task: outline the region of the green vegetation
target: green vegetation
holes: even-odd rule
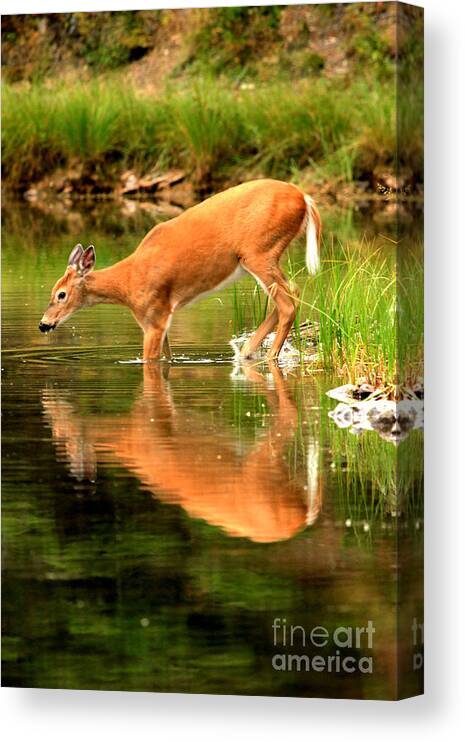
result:
[[[6,182],[19,189],[37,178],[52,173],[57,167],[72,168],[77,162],[105,181],[129,166],[140,170],[178,166],[186,169],[197,183],[208,181],[240,180],[253,175],[266,175],[296,180],[307,167],[315,171],[317,179],[336,179],[347,183],[373,169],[381,160],[389,168],[394,166],[395,123],[393,117],[393,88],[380,83],[375,90],[362,81],[348,88],[321,80],[315,83],[302,82],[292,88],[280,82],[251,90],[236,90],[227,82],[204,77],[188,88],[173,88],[160,95],[138,93],[115,79],[102,84],[94,81],[68,86],[3,87],[3,166]]]
[[[310,70],[331,69],[339,64],[341,55],[349,60],[351,67],[358,70],[369,65],[375,75],[391,75],[393,67],[396,9],[388,4],[357,3],[353,5],[236,7],[183,10],[97,12],[6,16],[2,19],[3,67],[9,81],[28,80],[36,81],[62,73],[64,68],[75,68],[97,74],[124,67],[152,52],[158,54],[174,44],[179,48],[174,67],[175,74],[208,69],[215,73],[226,72],[234,76],[246,74],[265,79],[269,70],[274,77],[282,65],[294,76],[299,73],[299,62],[306,58],[311,61]],[[338,50],[334,53],[327,37],[338,35]]]
[[[10,81],[31,80],[36,82],[61,73],[64,66],[87,66],[95,72],[103,72],[120,67],[139,59],[152,49],[161,18],[160,11],[141,12],[133,11],[113,11],[109,12],[81,12],[57,14],[40,14],[17,16],[4,16],[2,20],[2,43],[4,72]]]
[[[173,167],[183,168],[199,196],[254,176],[272,176],[292,180],[315,190],[328,188],[333,195],[361,181],[360,190],[376,192],[380,181],[391,188],[396,170],[403,173],[403,183],[414,191],[422,177],[421,101],[410,98],[403,116],[404,145],[397,154],[395,83],[396,11],[392,4],[376,4],[198,9],[190,11],[141,11],[6,17],[2,27],[3,73],[3,173],[5,186],[19,193],[59,171],[65,176],[72,173],[75,195],[113,192],[124,169],[132,168],[140,175]],[[404,73],[412,78],[420,52],[408,31],[403,38]],[[414,13],[405,26],[415,32],[418,21]],[[61,192],[60,186],[40,185]]]
[[[307,320],[317,323],[320,365],[329,370],[337,370],[345,382],[354,383],[362,376],[377,387],[392,384],[411,384],[421,375],[423,338],[423,289],[420,259],[414,251],[403,259],[400,271],[396,247],[389,239],[335,241],[325,240],[322,249],[322,268],[316,276],[308,277],[306,267],[302,264],[301,253],[289,256],[286,272],[292,284],[298,285],[300,289],[294,331],[303,362],[309,346],[299,327]],[[258,289],[251,294],[238,287],[234,296],[235,327],[238,334],[247,329],[247,317],[253,317],[254,328],[262,321],[269,306]],[[403,314],[399,320],[399,308]]]
[[[190,61],[200,68],[208,67],[211,71],[218,73],[228,69],[240,74],[255,73],[257,62],[263,54],[263,49],[268,48],[279,40],[279,29],[283,8],[279,6],[249,7],[215,8],[209,12],[204,23],[196,29],[189,40],[190,52]]]
[[[381,248],[362,240],[354,245],[329,245],[325,250],[325,259],[322,272],[312,283],[308,296],[317,295],[313,301],[303,297],[313,316],[317,317],[319,324],[319,340],[325,366],[340,368],[347,380],[353,383],[361,376],[367,376],[375,385],[395,378],[396,370],[396,335],[395,331],[396,281],[395,251]]]

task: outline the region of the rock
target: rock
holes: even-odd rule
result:
[[[346,384],[326,392],[327,396],[331,398],[341,402],[349,405],[354,403],[354,391],[358,388],[352,384]]]
[[[179,170],[174,170],[163,174],[148,174],[139,178],[131,171],[124,173],[122,177],[123,183],[120,193],[126,195],[138,193],[153,193],[157,191],[169,188],[185,179],[185,171]]]

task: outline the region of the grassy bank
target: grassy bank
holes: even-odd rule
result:
[[[379,167],[393,171],[395,150],[394,89],[391,84],[358,82],[348,86],[322,79],[294,84],[275,83],[244,89],[234,87],[229,80],[203,78],[186,88],[169,88],[162,94],[142,94],[114,77],[104,83],[92,81],[67,87],[60,85],[4,86],[2,93],[3,115],[3,172],[5,185],[20,191],[59,168],[70,169],[80,167],[84,178],[89,175],[102,184],[114,183],[124,169],[133,168],[140,173],[177,167],[184,168],[194,183],[206,186],[239,181],[254,175],[269,176],[303,181],[307,170],[314,182],[330,180],[345,183],[360,180],[370,181]],[[408,154],[410,168],[415,165],[413,148]]]
[[[98,12],[8,16],[2,21],[3,118],[3,174],[6,187],[20,193],[33,187],[79,197],[115,192],[123,172],[131,169],[138,176],[180,167],[194,187],[194,199],[253,176],[272,176],[290,180],[333,198],[389,191],[394,189],[418,196],[422,184],[421,45],[422,16],[413,7],[384,3],[331,4],[149,11]],[[396,103],[396,76],[402,83],[401,107]],[[401,112],[400,128],[396,121],[396,107]],[[398,147],[396,127],[402,131]]]

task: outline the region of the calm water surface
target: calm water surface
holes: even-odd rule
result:
[[[36,329],[55,279],[64,271],[67,255],[76,241],[96,243],[99,268],[108,265],[131,251],[152,223],[148,216],[125,220],[117,213],[52,216],[13,206],[5,211],[3,237],[3,684],[20,686],[350,697],[392,697],[399,658],[395,649],[396,608],[401,600],[415,612],[418,595],[415,585],[422,549],[418,475],[410,476],[404,503],[392,502],[396,449],[370,433],[358,439],[332,427],[327,413],[334,405],[324,393],[339,381],[321,372],[306,375],[296,371],[287,375],[272,367],[235,368],[228,342],[234,331],[232,288],[175,315],[170,335],[175,362],[148,367],[131,363],[141,352],[141,333],[125,309],[101,306],[76,315],[58,331],[44,338]],[[350,652],[357,657],[372,655],[374,673],[280,671],[272,668],[272,658],[283,649],[283,635],[272,632],[276,617],[282,624],[325,627],[330,635],[339,626],[377,626],[372,651],[363,646]],[[405,544],[407,577],[400,583],[397,566]],[[346,219],[333,230],[365,230]],[[331,641],[317,653],[335,656],[337,648]],[[299,654],[315,652],[315,647],[299,648]],[[415,689],[416,677],[411,672],[408,683]]]

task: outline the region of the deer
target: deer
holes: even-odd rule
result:
[[[298,412],[278,365],[269,363],[274,388],[270,390],[268,381],[246,361],[243,367],[247,380],[263,389],[272,413],[271,422],[255,444],[243,453],[238,453],[237,438],[224,424],[212,433],[208,414],[194,415],[187,429],[170,395],[170,387],[160,364],[145,364],[142,391],[126,415],[81,414],[62,390],[46,388],[42,396],[43,411],[61,459],[65,459],[71,474],[77,481],[96,480],[98,463],[118,464],[128,470],[154,498],[168,504],[181,506],[190,517],[202,519],[233,537],[240,537],[256,543],[271,543],[288,540],[316,522],[322,507],[322,479],[319,471],[320,451],[317,437],[310,441],[307,454],[307,485],[295,476],[284,454],[297,429]],[[175,367],[177,373],[183,374],[183,369]]]
[[[145,362],[171,358],[168,331],[175,311],[221,289],[247,275],[252,276],[273,301],[275,307],[241,348],[242,358],[252,358],[264,339],[276,326],[276,333],[266,360],[276,360],[295,320],[298,295],[296,288],[291,289],[279,265],[280,258],[292,241],[302,233],[306,233],[306,263],[309,273],[313,275],[318,271],[321,220],[314,200],[295,185],[271,179],[261,179],[244,183],[217,194],[190,208],[175,218],[156,225],[146,235],[133,253],[108,268],[94,270],[96,259],[95,247],[91,244],[85,249],[78,243],[71,252],[65,273],[53,287],[49,304],[39,324],[40,331],[46,333],[61,325],[78,310],[102,303],[118,304],[128,307],[144,333],[143,358]]]

